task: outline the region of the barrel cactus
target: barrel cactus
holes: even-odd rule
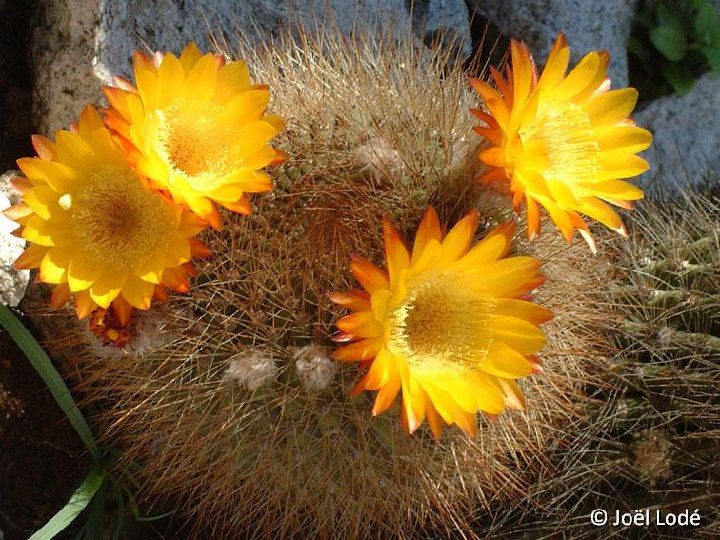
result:
[[[47,337],[48,348],[64,362],[64,372],[91,411],[102,440],[118,449],[117,467],[136,481],[146,507],[167,506],[183,510],[197,535],[304,537],[553,536],[559,529],[574,537],[598,535],[590,520],[591,510],[698,509],[702,532],[718,533],[718,382],[720,382],[720,208],[715,198],[688,194],[680,203],[643,203],[629,222],[629,239],[593,230],[577,214],[575,195],[592,191],[581,212],[624,234],[621,220],[603,201],[625,207],[643,195],[638,188],[611,176],[641,173],[647,166],[635,153],[650,145],[650,135],[625,119],[634,102],[633,91],[606,93],[604,53],[590,53],[586,64],[593,64],[579,110],[570,83],[558,88],[570,53],[561,35],[553,48],[550,75],[540,78],[544,90],[543,115],[531,108],[537,76],[530,54],[520,43],[511,44],[514,68],[523,83],[511,99],[512,82],[495,72],[496,89],[477,79],[473,83],[488,110],[478,106],[462,64],[452,53],[418,47],[411,40],[372,42],[329,34],[316,38],[297,32],[270,47],[242,44],[238,53],[263,85],[250,86],[243,66],[204,56],[192,45],[166,70],[179,80],[183,68],[217,74],[205,85],[208,95],[226,95],[225,107],[265,125],[266,135],[253,138],[253,159],[228,149],[224,136],[234,132],[235,121],[223,131],[210,124],[198,128],[210,138],[202,139],[193,130],[205,114],[220,115],[219,109],[182,98],[167,121],[182,132],[182,145],[194,148],[193,169],[209,165],[223,170],[225,157],[237,157],[230,182],[193,187],[189,171],[166,183],[177,156],[156,154],[152,159],[137,155],[147,136],[163,121],[137,106],[137,99],[156,99],[148,80],[157,75],[162,57],[136,56],[146,77],[141,98],[127,80],[106,95],[116,110],[105,117],[108,126],[132,143],[132,163],[159,188],[214,225],[192,242],[203,257],[193,269],[183,256],[183,285],[185,272],[193,275],[190,294],[174,296],[134,315],[128,325],[129,310],[95,309],[88,321],[77,321],[68,307],[50,313],[40,306],[47,300],[37,286],[25,304]],[[336,322],[348,313],[327,293],[357,288],[349,270],[352,255],[383,267],[382,217],[400,230],[391,234],[411,239],[432,207],[448,230],[471,210],[476,243],[507,220],[518,219],[534,239],[514,237],[513,254],[538,258],[546,284],[533,272],[532,298],[556,316],[543,325],[547,343],[541,352],[542,371],[519,381],[526,408],[481,418],[476,435],[468,425],[446,429],[441,439],[436,425],[414,425],[407,434],[408,417],[396,401],[383,415],[373,416],[372,395],[352,393],[363,367],[333,360],[334,340],[364,338],[362,324],[338,336]],[[584,162],[571,163],[559,178],[570,177],[570,188],[553,179],[555,202],[542,189],[544,180],[536,181],[537,164],[567,162],[564,156],[576,146],[571,136],[579,114],[588,137],[598,134],[605,147],[582,144]],[[490,192],[477,178],[483,162],[485,181],[504,183],[512,176],[512,200],[518,210],[524,192],[528,218],[512,218],[505,195]],[[521,122],[508,120],[513,101],[532,120],[530,145],[516,145]],[[597,179],[589,168],[581,186],[572,179],[592,160],[606,159]],[[545,205],[564,235],[545,225],[535,200]],[[677,530],[653,523],[641,534],[676,534]],[[603,115],[599,103],[621,96],[614,113]],[[545,139],[567,138],[548,158]],[[483,151],[473,130],[495,142]],[[571,238],[576,228],[596,253]],[[218,143],[224,150],[209,160],[206,149]],[[524,353],[535,371],[541,371],[533,351]],[[146,133],[130,125],[142,116]],[[612,137],[630,142],[618,150]],[[241,75],[242,84],[233,87],[232,75]],[[271,92],[271,114],[263,113]],[[455,288],[445,279],[443,294]]]
[[[401,430],[398,405],[374,418],[369,395],[348,395],[359,375],[356,366],[331,361],[335,321],[347,313],[329,300],[326,293],[356,287],[347,269],[352,254],[382,265],[381,216],[385,216],[411,239],[428,205],[434,207],[448,229],[472,208],[481,216],[477,240],[510,217],[499,197],[475,183],[478,139],[468,109],[478,106],[460,64],[450,54],[399,43],[349,43],[337,37],[317,40],[301,35],[269,48],[242,47],[239,54],[272,92],[271,110],[286,119],[286,128],[272,143],[289,157],[272,171],[276,189],[252,198],[252,215],[224,214],[224,227],[201,235],[213,255],[197,264],[191,294],[173,297],[134,317],[129,326],[117,330],[112,312],[96,312],[89,324],[57,311],[53,317],[37,317],[56,356],[65,359],[66,373],[78,395],[94,406],[96,427],[106,442],[122,449],[117,466],[134,472],[147,505],[166,503],[184,510],[199,531],[255,536],[319,534],[325,536],[451,534],[482,535],[494,519],[525,504],[528,491],[556,473],[552,457],[572,439],[569,427],[584,419],[588,385],[600,383],[597,366],[611,359],[612,345],[601,329],[614,312],[612,302],[598,303],[609,268],[603,245],[599,257],[589,257],[586,246],[547,233],[529,243],[517,235],[514,252],[539,258],[547,282],[535,292],[535,301],[556,314],[543,328],[549,341],[541,353],[544,372],[520,381],[527,408],[480,421],[476,438],[448,428],[438,443],[425,426],[410,436]]]

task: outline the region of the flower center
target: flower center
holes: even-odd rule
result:
[[[591,181],[595,178],[596,173],[602,169],[596,159],[599,149],[594,132],[587,114],[581,107],[570,103],[555,104],[541,99],[535,120],[529,125],[519,130],[519,134],[524,146],[528,146],[531,141],[542,141],[546,160],[541,170],[546,180],[559,180],[568,184],[573,184]]]
[[[154,111],[158,122],[157,139],[157,153],[176,171],[190,178],[193,186],[202,189],[211,188],[214,180],[232,170],[236,164],[231,154],[228,142],[232,140],[232,129],[223,125],[222,119],[225,108],[208,102],[193,102],[179,99],[162,109]]]
[[[107,165],[96,170],[84,188],[72,197],[72,230],[79,248],[99,264],[112,268],[129,269],[139,266],[154,256],[164,251],[176,226],[176,221],[172,211],[160,196],[148,191],[137,176],[127,166]]]
[[[492,322],[495,298],[474,293],[473,288],[463,286],[463,276],[455,272],[441,271],[414,283],[408,283],[408,298],[388,316],[391,327],[388,348],[396,354],[402,355],[410,365],[417,369],[428,370],[468,368],[476,365],[484,359],[492,342]]]

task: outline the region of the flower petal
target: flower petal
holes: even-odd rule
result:
[[[367,292],[372,293],[379,289],[389,289],[390,283],[387,272],[378,268],[371,263],[361,258],[353,256],[351,262],[350,268],[353,275],[360,283]]]
[[[103,270],[103,266],[96,261],[82,255],[78,255],[73,257],[69,265],[67,279],[69,286],[71,292],[75,292],[88,289],[100,276]]]
[[[410,259],[408,251],[394,226],[385,217],[383,220],[384,242],[387,259],[388,272],[390,281],[390,287],[397,288],[400,272],[408,268],[410,263]]]
[[[417,231],[413,247],[411,262],[411,266],[416,266],[418,259],[422,256],[426,246],[433,240],[441,242],[441,231],[439,221],[436,213],[433,208],[428,208],[423,217]]]
[[[446,263],[454,262],[466,253],[472,241],[474,232],[477,228],[479,220],[479,215],[476,210],[472,210],[456,224],[442,241],[442,252],[441,256]]]
[[[382,328],[374,316],[372,312],[367,312],[363,311],[348,315],[339,320],[336,324],[339,329],[359,337],[370,338],[377,337],[382,334]]]
[[[511,347],[500,341],[494,341],[491,346],[486,357],[479,363],[479,369],[488,374],[509,379],[514,379],[530,375],[533,371],[531,365],[523,355]]]
[[[495,315],[492,322],[493,332],[493,336],[501,340],[507,345],[516,351],[523,355],[530,355],[539,351],[546,343],[547,339],[543,331],[533,324],[529,322],[514,316],[502,315]]]
[[[116,298],[126,283],[128,278],[128,274],[124,272],[118,272],[111,270],[105,270],[103,274],[96,280],[92,284],[88,290],[90,297],[94,303],[105,309],[107,309],[112,301]]]
[[[60,284],[67,281],[67,270],[72,257],[71,253],[62,249],[54,248],[47,251],[41,262],[40,268],[39,279],[46,283]]]
[[[627,118],[634,108],[638,97],[638,92],[633,87],[613,90],[599,94],[591,98],[584,106],[584,108],[590,119],[592,125],[596,128],[614,125]]]
[[[384,345],[380,339],[370,339],[365,339],[346,345],[335,350],[332,354],[332,358],[339,361],[351,362],[368,360],[376,357]]]
[[[145,310],[149,309],[153,295],[155,285],[132,275],[128,277],[128,278],[121,291],[122,297],[132,306],[138,309]]]

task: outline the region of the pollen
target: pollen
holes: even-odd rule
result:
[[[537,117],[525,128],[518,131],[524,146],[535,140],[542,141],[547,162],[543,171],[544,178],[572,184],[580,184],[584,182],[592,182],[598,172],[602,169],[597,160],[600,149],[588,116],[582,108],[573,104],[561,104],[557,106],[550,102],[539,103]]]
[[[435,371],[439,369],[465,369],[477,366],[484,359],[493,340],[492,323],[495,302],[493,298],[467,294],[461,276],[440,271],[416,283],[408,282],[408,298],[394,312],[390,318],[391,325],[389,350],[402,354],[413,367],[420,370]]]
[[[139,266],[156,255],[165,251],[168,239],[176,228],[173,212],[160,196],[148,191],[137,176],[128,168],[116,165],[108,165],[97,170],[83,189],[72,198],[73,204],[72,229],[79,248],[101,264],[112,268],[127,269]]]
[[[224,108],[207,102],[192,103],[182,99],[178,99],[156,113],[159,125],[158,134],[158,154],[164,159],[177,171],[192,179],[195,188],[213,188],[208,184],[212,179],[230,172],[238,164],[233,161],[228,151],[229,143],[232,138],[231,128],[223,126]]]

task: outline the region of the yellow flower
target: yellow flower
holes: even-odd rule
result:
[[[250,206],[245,194],[272,190],[272,182],[269,176],[258,170],[283,158],[282,153],[268,146],[268,142],[283,128],[283,121],[277,116],[264,114],[269,98],[268,88],[263,85],[251,85],[246,65],[240,61],[227,63],[221,57],[211,54],[202,55],[194,43],[190,43],[178,58],[172,54],[150,56],[138,51],[133,59],[136,88],[124,79],[116,78],[117,88],[105,87],[105,95],[111,107],[106,112],[106,124],[131,144],[130,159],[134,166],[160,190],[168,191],[176,202],[187,205],[191,210],[217,228],[221,226],[221,218],[213,202],[239,213],[250,213]]]
[[[75,131],[57,131],[55,144],[42,136],[33,136],[33,142],[39,157],[19,159],[17,163],[27,178],[18,179],[16,183],[23,193],[23,202],[10,209],[8,214],[21,225],[19,234],[31,244],[15,263],[19,269],[39,268],[38,280],[55,285],[51,302],[56,307],[62,306],[74,294],[78,318],[84,318],[95,309],[112,307],[119,321],[127,325],[133,307],[147,310],[153,297],[164,298],[166,288],[186,292],[189,288],[187,278],[191,256],[204,256],[208,254],[206,246],[194,237],[206,225],[201,220],[155,191],[128,165],[121,145],[104,126],[96,110],[88,105],[83,112]]]
[[[637,127],[628,117],[637,100],[637,90],[630,88],[611,90],[606,73],[609,57],[606,51],[588,53],[569,74],[565,75],[571,53],[562,33],[555,42],[539,80],[534,62],[526,45],[513,40],[511,44],[512,68],[508,67],[507,79],[492,69],[497,90],[481,80],[471,79],[471,84],[483,99],[488,111],[471,110],[485,125],[474,129],[491,143],[491,147],[480,152],[479,160],[492,167],[480,180],[498,183],[513,194],[513,205],[517,212],[524,198],[527,210],[528,236],[532,239],[540,230],[538,204],[542,205],[569,242],[577,228],[595,253],[594,242],[580,214],[584,214],[625,235],[625,230],[620,218],[606,202],[629,210],[630,202],[644,197],[641,190],[622,179],[639,175],[648,169],[647,162],[635,154],[651,145],[652,136],[648,131]]]
[[[512,223],[501,225],[472,248],[471,244],[478,222],[477,212],[470,212],[443,238],[436,213],[429,208],[421,223],[410,254],[395,229],[386,219],[383,223],[388,270],[383,270],[360,258],[352,259],[351,270],[364,289],[329,295],[333,301],[355,312],[339,320],[336,325],[343,333],[335,339],[350,343],[336,350],[333,356],[336,360],[364,362],[369,368],[354,390],[378,390],[372,413],[377,415],[388,409],[401,390],[402,394],[402,421],[408,432],[414,432],[426,417],[435,439],[440,437],[443,423],[456,424],[469,435],[475,435],[477,410],[494,416],[507,408],[522,408],[525,400],[515,381],[540,369],[534,354],[545,345],[546,338],[537,325],[550,319],[551,312],[526,300],[527,293],[541,284],[544,278],[538,273],[539,261],[531,257],[505,257],[510,247],[514,228]]]

